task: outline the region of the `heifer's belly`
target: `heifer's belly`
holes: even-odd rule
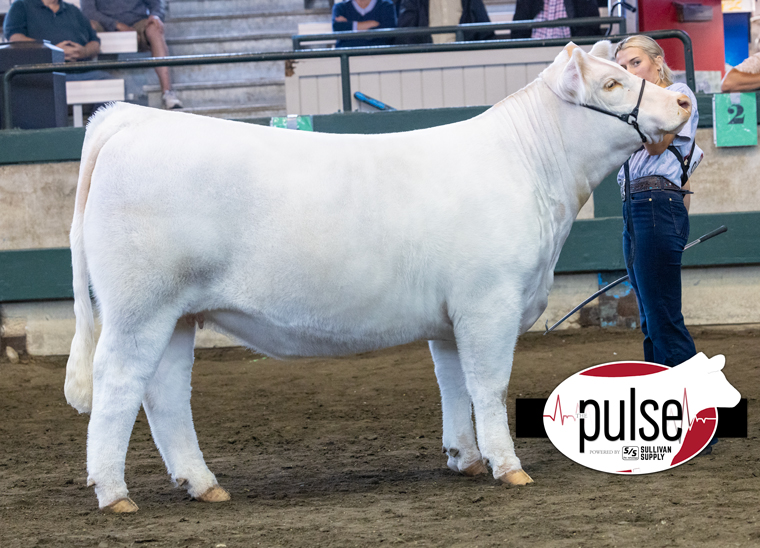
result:
[[[341,328],[326,328],[317,326],[287,325],[261,314],[224,310],[205,312],[206,319],[219,328],[257,351],[271,356],[280,357],[337,356],[369,351],[402,344],[422,339],[431,339],[442,340],[454,338],[453,329],[445,322],[428,322],[426,326],[405,321],[383,326],[374,325],[370,328],[348,323]]]

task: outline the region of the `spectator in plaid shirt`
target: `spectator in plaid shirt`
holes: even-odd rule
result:
[[[513,21],[529,20],[540,21],[552,21],[557,19],[566,18],[599,17],[599,12],[597,0],[517,0],[515,13]],[[568,38],[572,36],[590,36],[601,35],[602,31],[599,25],[588,25],[590,26],[562,27],[511,30],[511,38]]]

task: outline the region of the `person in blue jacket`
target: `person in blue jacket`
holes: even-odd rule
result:
[[[396,8],[392,0],[350,0],[333,5],[333,32],[367,30],[385,28],[395,28],[397,24]],[[393,39],[355,39],[351,40],[337,40],[336,48],[347,47],[355,47],[379,45],[388,45],[393,43]]]

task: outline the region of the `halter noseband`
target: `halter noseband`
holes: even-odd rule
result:
[[[634,109],[628,114],[618,114],[587,104],[580,104],[582,106],[590,109],[616,118],[632,126],[638,133],[641,138],[643,143],[647,143],[647,139],[639,128],[637,119],[640,105],[643,95],[646,80],[642,79],[642,83],[637,103]]]

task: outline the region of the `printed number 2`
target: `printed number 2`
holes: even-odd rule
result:
[[[733,116],[728,122],[728,124],[737,124],[741,125],[744,124],[744,108],[740,105],[733,105],[728,108],[728,112],[729,116]]]

